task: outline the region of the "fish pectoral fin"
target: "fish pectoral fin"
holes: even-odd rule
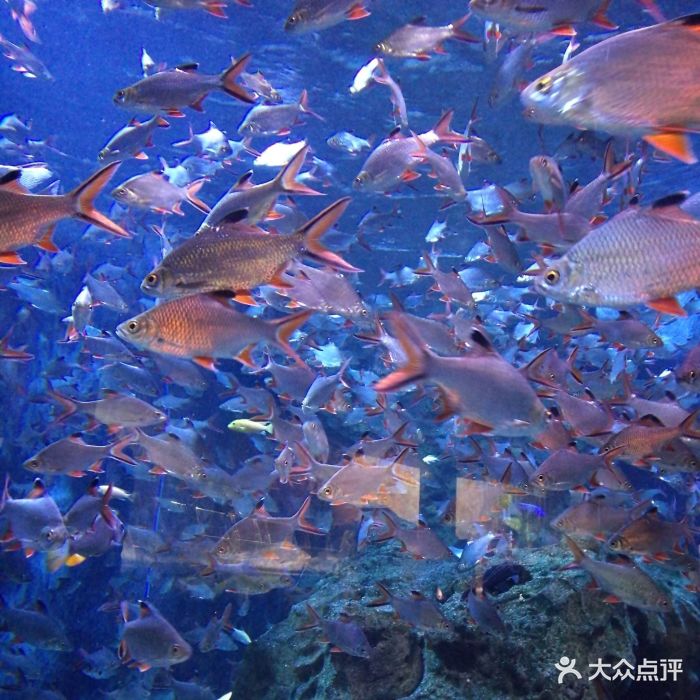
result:
[[[15,252],[0,252],[0,264],[5,265],[13,265],[11,266],[25,265],[26,261],[20,256]]]
[[[678,301],[675,297],[669,297],[665,298],[655,299],[646,302],[646,306],[657,311],[668,314],[678,316],[687,316],[686,312],[680,305]]]
[[[346,11],[346,18],[351,21],[358,20],[365,18],[370,16],[370,12],[364,7],[362,2],[358,2]]]
[[[608,594],[603,598],[603,602],[614,604],[622,603],[622,600],[616,596],[612,594]]]
[[[205,369],[212,371],[216,371],[215,360],[210,357],[197,356],[192,358],[192,361]]]
[[[658,133],[648,134],[642,138],[656,149],[681,161],[687,164],[693,164],[697,162],[697,158],[694,153],[688,134],[677,131],[663,131]]]

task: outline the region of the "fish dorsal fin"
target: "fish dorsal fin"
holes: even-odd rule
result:
[[[675,193],[665,196],[655,201],[651,206],[652,209],[660,209],[671,206],[680,206],[689,196],[689,191],[680,191]]]
[[[261,498],[255,506],[254,511],[255,516],[259,517],[268,518],[271,516],[266,509],[264,503],[264,499]]]
[[[397,126],[389,133],[386,140],[390,141],[392,140],[396,140],[404,138],[403,134],[401,132],[401,126]]]
[[[420,592],[415,590],[411,590],[410,594],[413,601],[421,601],[425,600],[425,596]]]
[[[87,489],[87,493],[91,496],[97,497],[99,494],[98,490],[99,486],[99,477],[95,477],[91,482]]]
[[[175,68],[176,71],[192,73],[197,71],[199,67],[199,64],[195,62],[191,63],[187,63],[179,65]]]
[[[153,607],[146,601],[140,600],[138,601],[139,607],[139,618],[145,618],[150,617],[154,615]]]
[[[658,417],[652,414],[647,414],[638,419],[638,424],[650,427],[663,427],[664,425],[659,419]]]
[[[254,186],[251,180],[253,174],[253,170],[249,170],[241,175],[237,181],[232,187],[229,191],[230,192],[240,191],[244,190],[249,189]]]
[[[3,191],[21,194],[27,194],[28,190],[22,185],[20,179],[22,174],[20,169],[16,169],[8,172],[0,178],[0,187]]]
[[[695,13],[672,20],[666,24],[673,25],[677,25],[684,26],[694,31],[700,31],[700,13]]]
[[[473,327],[470,332],[470,339],[477,345],[479,350],[493,355],[495,352],[490,340],[479,328]]]
[[[46,493],[46,488],[44,482],[40,478],[36,478],[33,483],[33,487],[28,495],[28,498],[35,499],[43,497]]]
[[[228,214],[217,222],[216,227],[217,229],[224,225],[234,225],[243,221],[247,218],[248,214],[247,210],[243,209],[234,211]]]
[[[36,600],[34,604],[34,607],[35,611],[39,613],[44,615],[48,615],[48,610],[46,604],[41,600]]]
[[[420,15],[422,16],[417,16],[415,17],[411,20],[409,22],[410,25],[418,26],[427,24],[426,23],[427,19],[425,15]]]

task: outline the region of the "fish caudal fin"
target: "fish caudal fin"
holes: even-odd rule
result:
[[[275,179],[282,191],[289,194],[310,195],[321,195],[323,194],[301,183],[296,182],[296,178],[304,162],[309,149],[308,145],[305,144],[291,159],[283,169],[278,174]]]
[[[481,39],[474,35],[461,29],[462,25],[464,25],[471,15],[468,13],[449,25],[452,32],[452,38],[471,43],[480,43]]]
[[[308,92],[304,89],[301,94],[299,100],[299,108],[302,113],[311,115],[322,121],[325,121],[325,119],[311,109],[309,105],[308,98]]]
[[[297,529],[311,534],[324,535],[328,533],[317,527],[306,519],[306,515],[310,507],[311,501],[311,497],[307,497],[297,513],[294,517],[296,522],[295,527]]]
[[[402,367],[376,382],[374,386],[376,391],[383,393],[397,390],[407,385],[424,379],[428,373],[428,364],[432,355],[420,338],[416,337],[405,320],[398,313],[392,313],[391,318],[392,332],[406,356],[406,362]]]
[[[203,5],[204,10],[211,15],[223,19],[227,19],[228,17],[225,11],[227,7],[227,3],[222,0],[205,0],[205,2]]]
[[[661,133],[648,134],[643,137],[644,140],[657,150],[673,157],[687,164],[695,164],[697,160],[690,141],[688,134],[676,131],[659,132]]]
[[[221,89],[231,96],[241,101],[251,104],[255,102],[255,97],[241,86],[236,83],[236,80],[245,69],[252,56],[248,53],[236,61],[227,69],[221,75]]]
[[[197,209],[206,214],[210,213],[210,207],[196,196],[206,180],[205,177],[191,182],[186,188],[186,197],[188,202]]]
[[[567,536],[566,538],[568,546],[571,550],[576,562],[576,563],[580,563],[585,558],[585,554],[575,541]]]
[[[360,272],[361,270],[351,265],[340,256],[324,247],[320,241],[321,237],[332,227],[343,214],[350,202],[350,198],[346,197],[338,200],[311,219],[298,231],[302,236],[304,253],[309,257],[329,265],[335,268],[349,272]]]
[[[289,343],[289,339],[294,332],[306,322],[313,312],[308,310],[270,322],[276,327],[275,334],[275,343],[286,353],[299,364],[303,366],[306,365],[301,358],[292,347]]]
[[[451,121],[454,114],[454,110],[449,110],[437,122],[432,129],[432,133],[436,136],[438,142],[447,143],[463,143],[468,141],[469,139],[463,135],[451,130]]]
[[[98,211],[94,206],[94,200],[105,186],[119,166],[121,162],[114,162],[95,173],[66,196],[71,202],[74,208],[74,217],[121,237],[130,238],[131,236],[127,231]]]

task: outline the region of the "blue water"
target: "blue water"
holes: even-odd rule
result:
[[[355,96],[347,91],[357,70],[374,56],[373,47],[396,28],[422,14],[433,25],[448,24],[464,12],[465,3],[377,0],[369,18],[294,37],[283,30],[292,3],[255,0],[252,9],[231,4],[226,21],[201,12],[164,12],[160,21],[146,4],[122,0],[120,9],[105,14],[96,0],[73,3],[38,0],[33,20],[42,42],[29,47],[49,68],[54,80],[29,79],[0,62],[0,113],[31,121],[30,139],[52,138],[52,147],[20,153],[0,141],[0,164],[47,163],[66,193],[98,168],[97,152],[135,114],[113,105],[114,92],[141,79],[141,50],[169,67],[196,61],[204,73],[217,74],[242,53],[251,52],[250,72],[261,71],[288,103],[295,102],[306,88],[310,106],[323,120],[308,116],[287,136],[256,137],[251,146],[259,151],[276,142],[305,140],[333,174],[308,184],[326,196],[293,198],[307,218],[343,195],[353,200],[327,244],[364,272],[348,277],[372,311],[389,312],[394,292],[409,312],[453,328],[456,304],[447,305],[429,290],[431,279],[408,274],[423,265],[421,254],[432,247],[424,238],[435,220],[446,221],[449,235],[435,244],[441,270],[460,269],[473,288],[485,277],[494,278],[467,315],[479,315],[497,350],[514,366],[523,366],[540,351],[554,346],[562,357],[579,344],[578,367],[599,382],[590,389],[601,400],[620,393],[619,373],[625,366],[645,398],[661,399],[667,389],[687,411],[697,407],[697,399],[668,375],[700,338],[695,292],[682,296],[691,316],[679,320],[665,315],[656,330],[665,346],[649,353],[602,344],[595,335],[574,339],[535,333],[522,313],[532,313],[536,298],[514,274],[468,255],[484,235],[466,220],[466,204],[439,196],[424,167],[422,177],[390,194],[357,192],[351,185],[368,153],[353,158],[330,148],[325,141],[337,131],[350,131],[377,144],[394,128],[388,91],[378,84]],[[65,344],[66,321],[86,273],[103,274],[128,305],[128,312],[96,307],[87,334],[114,333],[117,325],[153,305],[139,290],[141,280],[162,258],[161,240],[149,230],[165,221],[165,233],[174,246],[195,232],[203,216],[185,203],[183,217],[116,208],[108,192],[129,177],[181,161],[188,154],[170,144],[204,131],[211,121],[234,140],[248,106],[216,91],[205,100],[203,114],[187,109],[185,119],[169,118],[170,129],[157,129],[148,160],[126,160],[96,203],[134,234],[124,241],[71,220],[59,223],[54,238],[60,254],[21,249],[27,266],[0,268],[0,335],[9,332],[8,346],[34,355],[27,363],[0,358],[4,405],[0,450],[14,499],[25,495],[39,475],[64,514],[86,489],[91,477],[29,473],[21,464],[49,443],[79,432],[87,443],[103,445],[116,438],[77,414],[56,425],[59,408],[49,395],[51,389],[84,401],[98,398],[103,387],[131,393],[110,381],[102,370],[111,361],[79,351],[82,342]],[[63,626],[75,651],[57,652],[22,644],[10,651],[9,634],[0,632],[4,652],[23,655],[23,672],[9,655],[0,661],[0,697],[95,698],[110,690],[125,698],[131,683],[153,677],[123,665],[107,679],[97,680],[79,671],[77,650],[105,647],[116,655],[121,633],[118,602],[149,598],[185,637],[234,600],[232,624],[256,640],[314,592],[313,564],[301,582],[260,595],[203,594],[209,582],[200,565],[124,565],[118,545],[78,566],[48,572],[43,552],[23,562],[21,553],[3,554],[0,588],[6,604],[26,609],[39,599]],[[132,468],[107,458],[100,479],[133,493],[132,500],[111,501],[125,525],[151,529],[169,544],[185,538],[204,551],[262,497],[273,515],[292,515],[304,500],[308,486],[279,483],[272,461],[284,446],[263,433],[251,436],[227,430],[228,421],[260,415],[258,410],[225,411],[221,405],[240,396],[239,387],[267,388],[285,419],[299,421],[299,402],[277,396],[266,371],[251,373],[233,360],[219,361],[217,373],[199,369],[200,391],[167,380],[146,351],[126,360],[149,374],[157,394],[135,392],[168,415],[165,428],[145,428],[152,435],[167,429],[193,439],[194,451],[233,475],[247,460],[263,454],[272,473],[269,482],[246,487],[244,502],[216,502],[169,476],[149,476],[143,465]],[[368,432],[376,439],[390,436],[404,420],[427,462],[413,461],[425,469],[420,509],[447,545],[465,544],[437,516],[438,504],[454,496],[455,476],[484,471],[457,462],[472,450],[453,422],[437,422],[434,396],[388,394],[388,404],[378,408],[371,383],[395,367],[377,348],[354,336],[373,331],[318,312],[304,326],[304,341],[292,343],[315,373],[331,375],[340,365],[332,344],[342,359],[351,358],[344,404],[339,413],[317,412],[330,441],[329,463],[341,465],[349,448]],[[453,128],[462,133],[478,98],[477,132],[502,156],[501,164],[479,164],[464,182],[467,190],[529,178],[528,161],[534,154],[554,153],[573,128],[543,127],[525,121],[517,93],[493,109],[486,99],[506,50],[491,62],[480,45],[448,40],[445,53],[424,61],[387,58],[387,67],[403,89],[412,131],[427,132],[445,110],[454,109]],[[203,655],[192,640],[194,657],[171,670],[178,680],[195,679],[218,697],[232,689],[246,646],[238,644]],[[664,517],[697,523],[693,477],[668,484],[659,473],[622,466],[637,493],[658,489]],[[650,157],[638,190],[645,204],[677,190],[700,190],[698,167]],[[513,528],[524,547],[550,546],[560,538],[546,523],[568,505],[566,497],[509,513],[502,528]],[[253,163],[247,154],[209,178],[197,195],[211,207]],[[558,63],[567,44],[560,37],[534,50],[535,64],[524,76],[529,82]],[[566,181],[586,183],[601,171],[601,158],[582,157],[560,163]],[[608,14],[625,30],[651,23],[633,0],[617,0]],[[313,496],[312,521],[329,530],[327,548],[342,562],[330,506]],[[510,446],[540,465],[548,451],[523,439],[495,436],[494,449],[500,455]],[[386,229],[365,232],[366,248],[357,242],[358,222],[374,207],[387,213],[398,206]],[[7,6],[0,7],[0,33],[14,43],[25,41]],[[606,37],[607,32],[585,24],[580,29],[583,48]],[[690,2],[659,0],[666,17],[684,15]],[[314,537],[296,534],[297,541],[315,557],[325,548]],[[21,294],[12,282],[44,289],[42,299]],[[535,521],[536,537],[518,530],[529,512]],[[276,169],[258,168],[252,177],[257,184],[273,177]],[[534,262],[532,246],[517,244],[526,267]],[[392,289],[384,277],[405,268],[403,282]],[[482,37],[484,23],[471,17],[465,28]],[[639,308],[632,313],[653,326],[656,314]],[[258,294],[265,317],[278,317],[282,309],[266,311],[267,299]],[[616,197],[605,212],[612,216],[620,207]],[[542,211],[538,200],[523,205],[530,211]],[[617,139],[618,157],[625,156],[625,140]],[[277,362],[291,364],[274,350]]]

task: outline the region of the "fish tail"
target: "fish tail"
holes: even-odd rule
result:
[[[461,26],[465,24],[470,17],[470,13],[467,14],[450,24],[449,26],[452,33],[452,38],[471,43],[480,43],[481,39],[472,34],[461,29]]]
[[[375,607],[385,605],[389,603],[391,599],[391,596],[386,586],[382,583],[377,581],[375,584],[380,591],[380,596],[366,604],[370,607]]]
[[[0,514],[4,509],[5,505],[8,500],[10,500],[9,487],[10,481],[10,477],[9,473],[6,473],[2,496],[0,499]]]
[[[125,437],[111,445],[109,451],[110,456],[119,461],[131,465],[135,465],[136,461],[123,452],[124,448],[138,441],[138,437],[133,433],[128,433]]]
[[[301,94],[299,100],[299,108],[302,113],[311,115],[322,121],[326,121],[323,117],[313,111],[309,106],[308,97],[308,93],[306,89],[304,89]]]
[[[172,143],[172,147],[178,148],[186,146],[194,142],[194,132],[191,124],[189,124],[189,138],[176,142]]]
[[[306,622],[300,626],[295,629],[299,631],[321,626],[322,620],[314,608],[308,603],[305,604],[306,608],[308,617]]]
[[[49,390],[48,395],[58,403],[62,407],[63,411],[60,415],[53,420],[51,426],[55,425],[63,421],[76,412],[77,408],[77,403],[53,390]]]
[[[273,321],[272,324],[276,326],[275,333],[275,343],[300,365],[304,366],[305,364],[301,358],[292,347],[289,343],[290,336],[301,326],[306,322],[314,311],[307,310],[302,312]]]
[[[104,520],[113,531],[117,528],[117,522],[111,509],[109,506],[109,501],[111,500],[113,491],[113,484],[110,483],[102,498],[100,513]]]
[[[429,364],[432,354],[425,346],[422,340],[413,333],[405,320],[400,315],[393,313],[392,318],[392,331],[407,358],[404,365],[390,374],[376,382],[374,386],[375,390],[382,393],[395,391],[407,385],[423,379],[427,377]]]
[[[206,182],[206,178],[200,178],[187,185],[186,190],[186,198],[189,203],[196,208],[206,214],[210,213],[210,207],[196,196],[202,186]]]
[[[467,137],[452,130],[451,127],[451,121],[454,114],[454,110],[450,110],[441,116],[441,117],[431,130],[439,142],[448,143],[463,143],[468,141]]]
[[[685,437],[698,438],[700,437],[700,432],[693,427],[697,419],[700,409],[697,409],[679,424],[679,432]]]
[[[105,186],[121,163],[118,161],[106,166],[92,175],[66,196],[74,209],[74,217],[121,237],[130,238],[131,236],[127,231],[98,211],[94,206],[94,200]]]
[[[228,17],[225,11],[227,7],[227,3],[222,0],[205,0],[203,7],[207,13],[213,16],[223,19],[227,19]]]
[[[340,256],[324,247],[320,241],[321,237],[332,227],[343,214],[350,202],[350,198],[346,197],[338,200],[311,219],[297,232],[302,236],[303,246],[303,252],[309,257],[329,265],[334,268],[350,272],[360,272],[361,270],[351,265]]]
[[[169,122],[159,115],[154,116],[154,123],[156,127],[163,128],[169,128],[170,125]]]
[[[568,545],[571,550],[577,564],[581,562],[585,557],[584,551],[580,548],[576,542],[567,536],[565,536]]]
[[[245,54],[222,73],[220,77],[220,86],[222,90],[231,96],[246,103],[255,103],[255,97],[241,86],[234,82],[245,69],[251,58],[251,53]]]
[[[296,529],[313,534],[323,535],[327,533],[317,527],[305,518],[311,503],[311,497],[309,496],[304,502],[297,513],[294,517],[296,522]]]
[[[296,178],[300,170],[304,163],[308,150],[308,145],[305,144],[278,174],[274,179],[283,192],[291,194],[310,195],[321,195],[321,193],[301,183],[296,182]]]
[[[602,0],[597,10],[591,19],[592,23],[602,28],[612,31],[618,29],[618,26],[608,18],[606,14],[608,10],[611,0]]]

